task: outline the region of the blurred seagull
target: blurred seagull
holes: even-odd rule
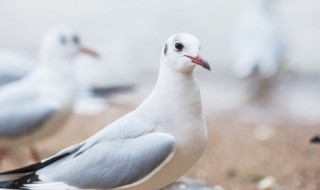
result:
[[[245,78],[252,78],[249,81],[248,92],[251,92],[250,96],[250,101],[255,103],[264,104],[269,100],[270,94],[276,80],[276,76],[285,57],[285,45],[283,33],[274,10],[273,0],[250,0],[250,4],[245,10],[243,15],[241,18],[235,34],[235,41],[234,45],[235,49],[235,57],[233,70],[236,77],[244,79]]]
[[[95,115],[100,113],[106,109],[107,99],[114,95],[134,92],[135,86],[131,78],[130,83],[128,80],[123,82],[123,77],[126,73],[121,72],[122,76],[116,75],[114,73],[114,67],[112,70],[111,66],[100,62],[102,60],[99,54],[99,61],[95,59],[90,60],[85,58],[84,61],[75,60],[74,71],[75,69],[75,78],[77,86],[76,98],[74,106],[74,110],[76,114]],[[0,50],[0,87],[20,79],[33,72],[38,64],[36,60],[18,51],[7,50]],[[110,78],[114,78],[117,82],[110,83]],[[106,75],[111,75],[107,77]]]
[[[6,50],[1,50],[0,53],[0,87],[11,82],[18,80],[31,73],[36,67],[36,63],[30,58],[20,53],[15,53],[14,51]]]
[[[243,15],[241,18],[235,34],[235,53],[234,72],[237,77],[244,78],[259,74],[262,78],[272,78],[278,71],[279,65],[284,58],[285,52],[285,43],[280,24],[278,23],[278,19],[274,11],[273,0],[250,0],[251,4],[245,10]]]
[[[314,137],[309,141],[312,143],[320,143],[320,135],[318,135]]]
[[[159,75],[155,88],[149,96],[137,109],[117,120],[90,138],[81,143],[74,145],[39,163],[22,168],[0,174],[0,188],[48,189],[75,189],[79,188],[140,190],[157,190],[171,183],[183,175],[200,157],[204,149],[206,141],[206,125],[203,115],[199,87],[193,73],[195,66],[199,65],[210,70],[209,63],[199,56],[200,44],[197,38],[189,34],[182,33],[171,36],[165,43],[162,53]]]
[[[22,79],[4,86],[0,90],[0,150],[11,149],[16,145],[27,144],[31,144],[37,139],[50,135],[55,131],[61,127],[71,113],[73,101],[74,101],[75,83],[72,65],[72,58],[79,53],[85,53],[94,56],[98,55],[93,51],[86,48],[81,45],[79,36],[71,29],[67,27],[57,27],[45,36],[40,49],[40,58],[41,62],[36,70],[29,75]],[[39,157],[35,149],[30,149],[34,160],[39,160]]]

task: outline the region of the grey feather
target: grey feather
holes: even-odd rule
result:
[[[9,75],[8,73],[8,75],[0,73],[0,86],[4,85],[17,80],[21,79],[23,76],[19,76]]]
[[[25,94],[16,93],[9,97],[3,98],[0,101],[0,138],[4,138],[17,137],[31,132],[39,127],[58,110],[58,106],[51,104],[43,99],[41,97],[37,92],[27,91],[21,91]]]
[[[44,181],[54,181],[63,182],[69,185],[81,188],[101,188],[106,189],[119,187],[137,182],[147,176],[164,162],[174,150],[175,144],[174,138],[170,135],[162,133],[149,133],[138,137],[114,141],[99,141],[81,154],[73,153],[78,156],[68,156],[36,172],[40,179]]]

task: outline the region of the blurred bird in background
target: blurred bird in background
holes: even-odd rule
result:
[[[67,119],[71,113],[75,94],[76,86],[72,61],[73,57],[80,53],[84,53],[96,57],[97,53],[83,46],[80,39],[79,35],[69,27],[62,26],[54,29],[44,36],[40,49],[40,62],[38,67],[27,76],[20,80],[7,84],[0,89],[0,144],[1,154],[3,155],[5,150],[14,150],[17,145],[30,145],[31,155],[34,160],[39,160],[40,158],[37,152],[32,146],[33,142],[40,138],[51,135],[61,127]]]
[[[235,49],[235,55],[233,71],[236,77],[249,80],[249,87],[248,91],[251,95],[250,99],[251,103],[264,104],[268,99],[278,72],[285,57],[285,42],[280,23],[275,10],[275,0],[250,0],[248,5],[245,8],[237,26],[235,36],[235,41],[234,45]]]
[[[132,92],[135,88],[135,84],[133,80],[129,81],[121,81],[121,76],[113,77],[118,79],[117,82],[112,82],[104,81],[106,77],[104,75],[112,74],[112,70],[110,65],[105,66],[105,60],[102,59],[99,53],[99,59],[85,60],[80,59],[73,62],[77,63],[73,66],[75,71],[75,77],[77,85],[76,100],[73,109],[75,113],[85,115],[97,115],[106,109],[108,103],[107,100],[113,95]],[[38,61],[30,56],[15,50],[0,50],[0,87],[14,81],[21,79],[35,70],[38,64]],[[110,72],[105,70],[110,68]]]

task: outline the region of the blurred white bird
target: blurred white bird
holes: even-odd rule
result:
[[[31,74],[22,79],[4,86],[0,90],[0,149],[4,150],[9,149],[13,149],[15,145],[27,144],[31,145],[36,140],[50,135],[61,127],[68,117],[71,112],[74,99],[75,83],[72,62],[72,58],[79,53],[84,53],[96,56],[95,52],[82,46],[78,34],[68,27],[58,27],[53,30],[44,37],[40,50],[40,64]],[[39,158],[35,150],[31,149],[32,156],[36,160]]]
[[[169,38],[164,45],[160,66],[160,70],[157,83],[153,91],[149,96],[137,109],[114,122],[90,138],[80,143],[65,149],[52,157],[34,165],[0,174],[0,187],[5,188],[46,189],[75,189],[79,188],[141,190],[157,190],[171,183],[183,175],[200,157],[204,149],[206,141],[206,125],[203,115],[199,87],[193,73],[195,66],[199,65],[210,70],[208,63],[199,56],[200,44],[197,38],[189,34],[176,34]]]
[[[11,82],[18,80],[29,74],[36,68],[37,64],[29,57],[21,53],[17,53],[13,51],[9,50],[0,50],[0,87]]]
[[[234,72],[236,76],[242,78],[258,75],[263,78],[272,78],[278,71],[281,61],[283,61],[285,54],[285,43],[281,25],[274,9],[273,0],[251,0],[249,5],[246,7],[235,31],[235,51]]]
[[[136,88],[132,79],[132,76],[130,80],[123,80],[123,75],[128,75],[130,74],[121,71],[121,73],[114,74],[116,68],[112,68],[110,64],[105,64],[105,60],[101,59],[101,55],[99,55],[99,61],[96,59],[85,59],[85,57],[81,57],[82,59],[73,60],[76,64],[74,66],[77,87],[76,98],[73,109],[77,114],[92,115],[98,114],[105,110],[107,106],[107,99],[113,95],[132,92]],[[35,70],[38,64],[37,60],[18,51],[12,50],[0,50],[0,87],[14,81],[21,79]],[[113,82],[109,80],[113,78]]]
[[[235,31],[235,40],[234,44],[235,50],[235,57],[233,70],[235,75],[239,78],[252,78],[249,81],[248,92],[250,92],[250,96],[249,100],[253,103],[263,104],[267,105],[275,82],[277,74],[285,57],[285,42],[281,24],[274,9],[274,0],[249,0],[250,4],[246,7]]]

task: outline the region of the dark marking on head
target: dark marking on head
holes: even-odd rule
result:
[[[165,44],[164,51],[164,55],[168,54],[167,53],[168,46],[169,45]]]
[[[72,41],[76,44],[80,44],[80,40],[79,37],[75,35],[75,36],[72,37]]]

